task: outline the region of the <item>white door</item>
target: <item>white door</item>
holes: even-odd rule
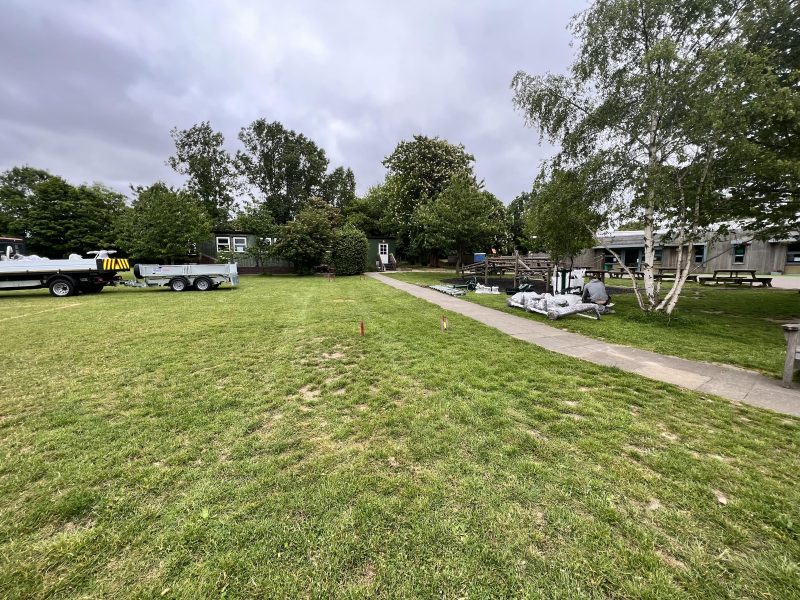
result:
[[[378,246],[378,253],[382,264],[388,264],[389,260],[388,244],[380,243]]]

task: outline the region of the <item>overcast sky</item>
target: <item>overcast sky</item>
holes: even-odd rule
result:
[[[44,168],[75,183],[99,181],[125,191],[130,184],[148,184],[160,179],[179,185],[182,180],[163,164],[173,149],[168,130],[207,120],[225,135],[228,149],[236,150],[238,129],[259,117],[278,121],[310,137],[326,150],[332,166],[345,165],[355,170],[359,193],[384,179],[383,158],[402,140],[421,133],[463,143],[476,158],[476,173],[505,203],[529,188],[541,160],[553,152],[512,108],[510,81],[517,69],[533,73],[565,71],[574,54],[566,28],[571,16],[586,6],[586,0],[468,0],[232,1],[136,1],[0,0],[0,171],[22,163]]]

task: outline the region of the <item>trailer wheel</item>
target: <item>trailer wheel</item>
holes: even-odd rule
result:
[[[182,277],[178,277],[170,280],[169,286],[172,291],[179,292],[185,291],[188,287],[188,281]]]
[[[66,297],[74,295],[76,292],[76,284],[71,278],[62,276],[51,279],[48,285],[48,288],[51,295],[58,297]]]
[[[194,289],[198,291],[208,291],[212,289],[213,285],[212,281],[206,277],[199,277],[195,279],[194,285]]]

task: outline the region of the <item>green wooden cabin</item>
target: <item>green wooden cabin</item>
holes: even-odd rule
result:
[[[397,266],[397,262],[395,257],[396,251],[396,240],[393,238],[368,237],[368,269],[381,271],[384,270],[396,270]]]

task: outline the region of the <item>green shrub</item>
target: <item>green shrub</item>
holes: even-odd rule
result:
[[[366,267],[368,255],[368,243],[366,235],[361,231],[351,226],[346,226],[334,232],[331,257],[331,263],[337,275],[353,275],[363,273]]]

